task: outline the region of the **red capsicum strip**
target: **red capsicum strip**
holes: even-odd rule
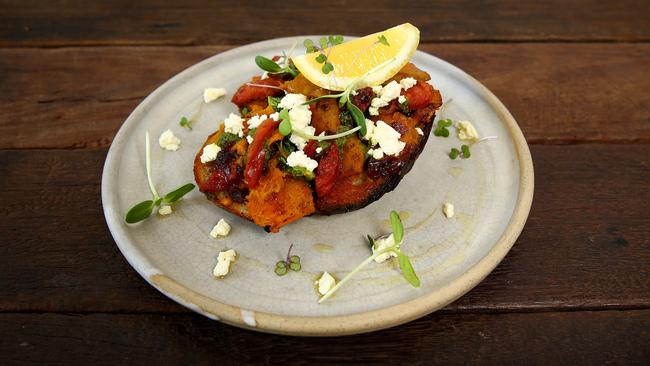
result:
[[[279,122],[268,119],[258,126],[253,137],[253,141],[249,147],[247,153],[247,162],[244,173],[245,181],[249,188],[255,188],[258,184],[263,171],[266,152],[264,148],[264,141],[269,138],[278,126]]]

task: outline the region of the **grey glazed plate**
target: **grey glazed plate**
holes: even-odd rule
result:
[[[128,261],[146,281],[173,300],[210,318],[240,327],[266,332],[297,335],[340,335],[366,332],[389,327],[421,317],[450,303],[470,290],[494,269],[511,247],[524,226],[533,197],[533,167],[528,147],[518,125],[505,107],[490,91],[460,69],[434,56],[418,51],[411,61],[431,75],[431,83],[440,90],[445,101],[452,99],[442,114],[444,118],[472,120],[481,136],[497,135],[498,139],[473,145],[471,159],[450,160],[447,154],[451,147],[461,146],[454,130],[448,139],[430,136],[426,147],[412,169],[395,190],[363,209],[346,214],[308,217],[282,228],[279,234],[268,234],[259,227],[213,205],[197,190],[188,194],[169,217],[154,216],[136,225],[125,225],[124,214],[132,205],[150,197],[145,174],[144,143],[145,130],[152,134],[152,166],[154,181],[159,191],[164,192],[193,180],[192,166],[194,157],[204,140],[235,107],[229,100],[238,86],[260,71],[253,62],[256,55],[275,55],[306,37],[293,37],[260,42],[231,50],[209,58],[176,75],[153,92],[132,112],[115,137],[107,157],[102,178],[102,198],[106,220],[117,245]],[[407,229],[403,251],[409,255],[422,283],[420,288],[412,288],[402,276],[396,263],[371,264],[327,301],[319,305],[314,282],[323,271],[328,271],[339,279],[370,254],[364,235],[378,236],[391,231],[387,216],[392,208],[399,212]],[[216,279],[211,276],[218,252],[234,247],[239,258],[226,279]],[[279,277],[273,273],[276,262],[284,256],[290,243],[302,260],[302,271]],[[165,129],[171,129],[183,142],[176,152],[161,150],[156,139]],[[220,218],[225,218],[233,227],[229,237],[217,240],[208,237],[210,231]],[[225,87],[229,94],[210,104],[202,104],[202,90],[207,87]],[[191,132],[178,126],[180,117],[195,115],[197,120]],[[444,202],[454,203],[456,214],[451,220],[444,217],[441,208]]]

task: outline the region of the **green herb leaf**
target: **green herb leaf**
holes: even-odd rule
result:
[[[462,153],[462,157],[466,159],[470,157],[471,156],[470,152],[469,147],[468,145],[462,145],[461,148]]]
[[[367,235],[368,240],[371,247],[372,248],[376,248],[376,244],[374,239],[369,235]]]
[[[326,55],[321,53],[321,54],[318,55],[315,59],[316,61],[320,63],[324,63],[327,59]]]
[[[363,113],[357,106],[352,103],[348,99],[346,103],[346,106],[348,110],[352,116],[355,122],[360,128],[360,132],[361,136],[365,136],[365,135],[367,131],[367,127],[365,121],[365,117]]]
[[[401,113],[405,115],[410,115],[411,111],[410,110],[408,100],[403,101],[405,102],[399,103],[398,108]]]
[[[290,257],[290,262],[293,263],[300,263],[300,257],[296,255],[294,255]]]
[[[289,264],[289,268],[294,271],[297,272],[301,270],[301,264],[299,263],[295,263],[293,262]]]
[[[315,177],[315,173],[312,171],[310,171],[303,167],[298,166],[294,167],[292,167],[287,165],[286,167],[286,171],[291,174],[295,177],[300,178],[304,178],[309,181],[313,180]]]
[[[378,42],[387,46],[391,46],[390,45],[387,39],[384,35],[380,35],[378,38]]]
[[[403,238],[404,229],[400,218],[397,212],[393,210],[390,214],[390,218],[393,234],[394,240],[397,246],[400,244]]]
[[[183,116],[180,121],[179,123],[181,127],[187,128],[190,130],[192,130],[191,124],[189,120],[185,117]]]
[[[451,150],[449,154],[449,157],[453,160],[454,160],[459,156],[460,152],[459,150],[455,148],[451,148]]]
[[[448,127],[452,126],[453,122],[451,119],[443,119],[438,121],[438,126],[444,127]]]
[[[226,132],[225,131],[219,138],[217,142],[217,145],[222,148],[229,144],[239,141],[241,139],[238,135]]]
[[[334,42],[333,40],[332,45],[338,45],[342,43],[343,43],[344,39],[345,38],[341,35],[335,35],[334,38]]]
[[[243,117],[244,116],[248,114],[249,113],[249,109],[245,106],[241,109],[241,113]]]
[[[178,188],[167,194],[162,198],[162,202],[169,204],[173,203],[177,201],[183,197],[183,196],[191,191],[195,188],[195,184],[189,183]]]
[[[128,211],[125,217],[125,221],[130,224],[136,223],[144,220],[148,218],[151,214],[155,205],[154,201],[150,200],[146,200],[137,204]]]
[[[314,48],[314,44],[312,40],[310,39],[305,39],[303,42],[304,47],[309,51],[307,52],[314,52],[312,51]]]
[[[288,271],[286,267],[276,267],[274,271],[278,276],[282,276],[286,275]]]
[[[287,136],[288,135],[292,132],[292,128],[288,111],[287,109],[283,109],[280,113],[279,116],[282,120],[279,126],[279,131],[283,136]]]
[[[278,105],[280,102],[282,98],[280,97],[269,96],[267,99],[269,105],[276,111],[278,111]]]
[[[319,39],[319,43],[322,49],[323,49],[327,48],[328,44],[328,39],[326,37],[322,37]]]
[[[276,62],[272,61],[272,60],[260,55],[259,55],[255,57],[255,63],[263,70],[268,72],[275,73],[280,72],[282,69]]]
[[[324,74],[328,74],[330,72],[334,70],[334,69],[333,65],[329,62],[326,62],[322,67],[322,71]]]
[[[403,274],[406,279],[412,286],[416,288],[420,287],[420,281],[416,274],[414,269],[409,259],[405,254],[400,251],[397,251],[399,263],[400,268]]]
[[[286,262],[282,260],[281,260],[276,263],[276,268],[286,268]]]

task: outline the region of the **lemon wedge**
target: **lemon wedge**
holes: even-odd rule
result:
[[[419,30],[408,22],[389,29],[331,47],[319,52],[314,52],[292,58],[294,65],[308,80],[317,85],[328,90],[343,91],[353,82],[357,82],[359,87],[379,85],[394,75],[408,63],[419,43]],[[322,54],[327,55],[327,59],[335,68],[327,74],[322,71],[323,63],[317,61],[317,57]],[[385,42],[380,42],[380,37],[385,37]]]

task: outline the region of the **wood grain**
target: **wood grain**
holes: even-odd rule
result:
[[[408,21],[420,27],[422,41],[546,41],[551,40],[574,41],[650,41],[650,6],[643,0],[600,1],[596,0],[562,1],[481,1],[462,0],[393,2],[389,0],[376,0],[309,2],[294,0],[271,6],[265,1],[191,1],[163,3],[151,0],[134,2],[125,0],[106,2],[61,1],[41,2],[31,0],[18,3],[3,1],[0,5],[0,46],[135,45],[178,45],[239,44],[266,39],[299,34],[332,34],[366,35]]]
[[[501,365],[552,365],[645,364],[650,356],[650,310],[635,311],[570,312],[525,314],[501,314],[431,315],[402,326],[370,334],[335,338],[302,338],[268,335],[241,330],[206,319],[194,314],[166,316],[154,315],[89,314],[0,314],[0,363],[5,365],[20,364],[91,364],[95,365],[208,364],[232,365],[253,364],[275,365],[279,364],[308,365],[328,363],[339,364],[356,364],[463,365],[472,364]]]
[[[443,311],[448,312],[542,311],[557,310],[650,308],[650,241],[650,218],[647,213],[650,145],[612,145],[591,144],[568,146],[532,146],[537,181],[534,203],[524,231],[512,250],[494,272],[474,290]],[[100,176],[106,151],[102,150],[38,150],[16,151],[6,150],[0,153],[0,213],[5,219],[0,222],[0,257],[3,263],[0,268],[0,311],[75,312],[182,312],[186,311],[160,295],[135,273],[121,256],[105,225],[100,200]]]
[[[533,143],[628,142],[650,142],[650,109],[644,107],[650,104],[650,50],[650,44],[613,44],[606,47],[595,44],[425,44],[421,49],[456,64],[481,81],[501,99],[514,115],[529,141]],[[92,48],[53,49],[0,49],[0,73],[5,79],[0,85],[0,148],[95,148],[108,146],[118,128],[139,102],[167,79],[189,66],[227,48],[223,47],[134,47]]]

